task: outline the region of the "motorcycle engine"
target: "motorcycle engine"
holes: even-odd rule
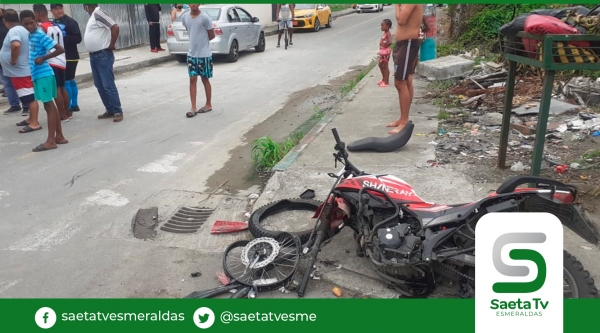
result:
[[[379,242],[379,247],[385,258],[393,262],[397,262],[397,263],[409,261],[413,255],[421,248],[421,238],[413,235],[412,236],[410,224],[404,224],[399,224],[394,227],[378,229],[377,234]]]

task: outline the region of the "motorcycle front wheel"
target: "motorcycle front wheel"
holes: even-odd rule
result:
[[[583,266],[575,257],[565,250],[563,252],[563,288],[564,298],[598,298],[598,291],[595,285],[594,280]]]

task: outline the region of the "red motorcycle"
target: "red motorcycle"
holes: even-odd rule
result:
[[[346,225],[353,230],[358,256],[369,258],[377,274],[399,293],[408,297],[427,297],[444,278],[455,281],[461,298],[473,298],[475,290],[475,225],[483,215],[493,212],[549,212],[558,217],[563,224],[591,244],[598,245],[599,237],[588,217],[575,203],[577,196],[577,188],[551,179],[531,176],[518,176],[508,179],[493,193],[475,202],[455,205],[430,203],[420,198],[409,184],[396,176],[367,174],[355,167],[349,160],[345,145],[334,127],[332,131],[336,141],[334,157],[336,163],[341,162],[344,166],[338,174],[328,174],[337,179],[324,203],[303,199],[287,199],[271,203],[256,210],[250,218],[249,229],[254,237],[276,237],[278,233],[265,228],[260,224],[267,217],[286,210],[314,210],[317,220],[313,229],[294,233],[301,239],[304,259],[308,262],[298,289],[298,296],[304,296],[319,250]],[[598,298],[598,291],[591,276],[574,256],[564,250],[564,298]],[[517,188],[528,183],[529,187]]]

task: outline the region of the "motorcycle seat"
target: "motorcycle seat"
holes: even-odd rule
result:
[[[361,139],[348,144],[347,149],[350,151],[367,151],[386,152],[390,152],[400,148],[406,145],[411,137],[414,127],[413,121],[409,121],[409,123],[398,133],[384,137],[370,137]]]

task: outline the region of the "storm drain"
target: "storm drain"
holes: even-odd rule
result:
[[[195,233],[209,218],[214,211],[214,209],[193,207],[181,207],[160,229],[167,232],[176,233]]]

